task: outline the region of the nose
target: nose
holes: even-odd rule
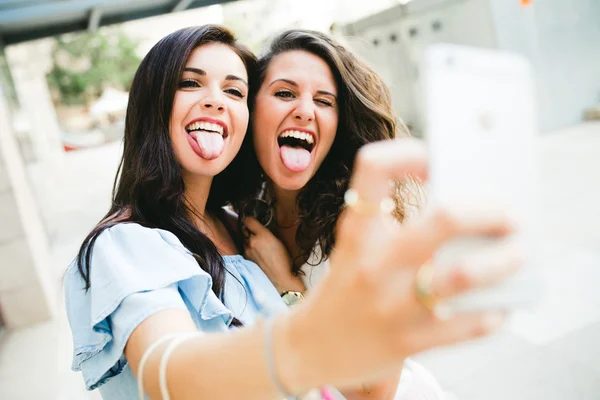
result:
[[[211,90],[200,102],[200,107],[205,110],[214,112],[216,111],[220,113],[221,112],[225,111],[225,103],[221,97],[219,93],[215,93]]]
[[[302,99],[298,102],[296,107],[293,111],[293,115],[292,115],[295,120],[305,122],[309,122],[313,121],[315,117],[314,112],[314,105],[313,100],[311,95],[311,99],[307,98]]]
[[[223,102],[221,102],[213,100],[206,100],[201,103],[201,108],[206,109],[215,110],[221,112],[225,110],[225,107]]]

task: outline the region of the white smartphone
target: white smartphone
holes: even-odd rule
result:
[[[429,199],[432,204],[469,204],[475,201],[487,201],[504,206],[518,222],[520,228],[518,240],[522,241],[526,252],[526,263],[517,274],[496,286],[471,291],[445,301],[444,305],[452,311],[471,311],[495,309],[513,309],[532,305],[541,294],[541,287],[535,267],[535,236],[538,183],[537,131],[533,71],[527,60],[520,56],[500,51],[447,44],[436,44],[425,50],[422,71],[425,106],[425,137],[429,150],[430,164]],[[499,244],[484,238],[466,238],[447,243],[436,256],[440,264],[445,264],[438,259],[459,257],[467,251]]]

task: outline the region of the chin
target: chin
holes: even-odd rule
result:
[[[312,176],[313,175],[306,171],[302,173],[293,173],[293,175],[286,176],[284,175],[279,175],[277,179],[274,180],[274,183],[280,188],[287,191],[298,191],[304,188],[308,183]]]
[[[197,176],[213,177],[224,171],[223,170],[227,167],[228,163],[223,160],[219,159],[213,160],[202,160],[199,162],[195,162],[191,165],[188,164],[185,169],[189,174]]]

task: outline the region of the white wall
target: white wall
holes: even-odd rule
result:
[[[498,43],[500,47],[523,53],[533,61],[538,75],[540,122],[542,130],[554,129],[574,124],[582,120],[584,109],[600,104],[600,0],[541,0],[533,2],[534,7],[519,7],[517,3],[504,0],[489,0],[492,8],[496,26],[498,27]]]
[[[413,0],[410,4],[393,8],[377,15],[348,25],[345,30],[356,37],[351,41],[356,49],[377,69],[392,89],[396,111],[404,119],[417,126],[421,126],[418,74],[418,61],[424,46],[436,42],[447,42],[486,47],[495,47],[523,54],[530,59],[536,70],[540,127],[543,132],[571,125],[582,121],[584,110],[600,103],[600,0],[537,0],[530,6],[524,7],[516,0]],[[432,29],[432,22],[440,20],[443,27],[435,33]],[[392,43],[389,38],[394,33],[398,40]],[[414,37],[409,33],[415,29],[418,33]],[[374,39],[378,39],[378,46],[373,45]]]

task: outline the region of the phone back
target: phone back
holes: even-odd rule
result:
[[[463,309],[503,308],[530,302],[534,292],[535,278],[527,268],[532,264],[536,222],[538,179],[537,131],[532,68],[524,58],[505,52],[454,45],[441,44],[432,46],[426,51],[423,64],[426,126],[425,135],[430,154],[430,201],[435,204],[459,204],[463,202],[484,201],[503,205],[519,223],[521,237],[527,252],[526,268],[516,277],[495,288],[495,293],[488,289],[454,298],[454,307]],[[462,241],[445,247],[445,255],[472,250],[472,246],[482,246],[481,240]]]

